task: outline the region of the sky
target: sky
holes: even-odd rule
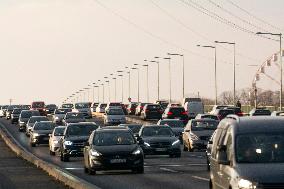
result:
[[[214,50],[209,48],[201,48],[196,45],[215,45],[214,40],[236,42],[236,89],[251,87],[254,76],[262,63],[279,50],[279,42],[254,35],[258,31],[266,31],[275,33],[284,32],[284,17],[283,13],[284,1],[280,0],[269,1],[263,0],[118,0],[0,0],[0,43],[1,93],[0,104],[9,104],[9,99],[13,99],[14,104],[29,104],[35,100],[42,100],[48,103],[55,103],[59,104],[67,97],[93,83],[105,83],[105,101],[108,100],[108,85],[103,81],[110,80],[111,101],[115,101],[113,77],[117,77],[117,101],[121,101],[122,95],[122,83],[117,71],[123,71],[123,100],[126,101],[129,94],[127,69],[125,67],[133,68],[135,64],[139,64],[140,76],[140,101],[147,101],[147,80],[145,63],[149,63],[149,101],[157,100],[157,64],[149,62],[143,60],[154,60],[154,56],[167,57],[167,53],[176,53],[183,54],[185,59],[185,92],[187,96],[194,96],[198,94],[203,97],[214,98]],[[218,94],[224,91],[233,90],[233,45],[217,45],[217,78]],[[171,63],[171,69],[172,99],[182,100],[182,57],[172,56]],[[160,98],[169,99],[169,76],[168,61],[160,58]],[[130,96],[133,101],[137,101],[137,70],[130,70]],[[278,90],[280,84],[262,75],[258,86],[264,89]],[[280,72],[275,63],[270,67],[266,68],[266,72],[275,80],[279,80]],[[217,16],[217,20],[207,15],[207,11]],[[100,86],[100,101],[102,101],[102,86]],[[96,87],[94,95],[96,102],[98,97]],[[92,88],[88,95],[92,101]]]

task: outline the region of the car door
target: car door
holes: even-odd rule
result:
[[[183,136],[183,141],[186,147],[189,148],[190,143],[189,142],[191,125],[191,121],[189,121],[184,129]]]

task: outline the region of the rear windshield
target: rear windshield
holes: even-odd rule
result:
[[[201,118],[206,118],[211,119],[218,120],[218,117],[214,115],[202,115]]]
[[[73,104],[62,104],[62,108],[73,108]]]
[[[33,123],[43,121],[49,121],[47,117],[31,117],[29,121],[29,123]]]
[[[55,124],[50,122],[47,123],[41,122],[37,123],[34,125],[34,130],[53,130],[55,126]]]
[[[105,146],[122,145],[130,145],[135,144],[136,141],[135,140],[133,136],[130,132],[125,132],[117,131],[111,132],[107,131],[109,132],[99,132],[95,134],[93,144],[97,146]]]
[[[219,123],[218,121],[210,120],[203,120],[205,121],[201,120],[203,121],[192,121],[191,125],[191,129],[192,131],[207,130],[213,130],[217,129],[217,127]]]
[[[225,117],[230,114],[234,114],[236,113],[232,110],[226,109],[228,110],[226,110],[223,109],[219,111],[219,114],[224,117]]]
[[[121,104],[119,103],[110,103],[109,106],[121,106]]]
[[[149,110],[157,110],[161,109],[161,106],[159,105],[148,105],[147,108]]]
[[[46,105],[42,102],[35,102],[33,103],[32,104],[32,108],[44,108],[44,105]]]
[[[102,108],[104,108],[108,105],[106,104],[101,104],[100,107]]]
[[[46,105],[46,108],[54,108],[58,107],[54,104],[49,104],[51,105]]]
[[[69,136],[89,136],[92,132],[92,131],[97,129],[99,127],[95,125],[71,125],[67,127],[67,133],[65,133]]]
[[[260,109],[255,110],[255,113],[260,114],[270,115],[271,114],[270,110],[262,109],[264,110]]]
[[[76,105],[75,103],[75,108],[78,109],[89,108],[90,106],[90,104],[88,103],[77,103]]]
[[[20,114],[22,110],[20,109],[14,109],[12,113],[15,114]]]
[[[165,125],[176,128],[183,128],[184,126],[184,125],[183,121],[177,120],[175,121],[162,121],[161,120],[160,125]]]
[[[106,115],[124,115],[124,113],[122,109],[108,109],[106,113],[108,114]]]
[[[22,111],[21,113],[21,117],[24,118],[29,118],[33,116],[40,116],[40,115],[39,111]]]
[[[65,113],[70,112],[73,110],[71,109],[56,109],[55,112],[55,114],[67,114]]]
[[[67,113],[66,116],[67,119],[80,118],[78,119],[82,118],[83,120],[84,116],[82,113]]]

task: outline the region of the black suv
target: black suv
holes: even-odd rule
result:
[[[85,172],[90,174],[94,174],[100,170],[120,170],[129,169],[137,173],[144,173],[144,160],[143,151],[138,144],[131,130],[125,127],[115,126],[111,127],[106,127],[95,130],[91,135],[84,149],[84,162]]]
[[[182,120],[184,124],[187,124],[188,120],[189,119],[187,114],[184,108],[182,107],[167,107],[162,115],[162,119],[177,119]]]
[[[145,120],[150,119],[161,119],[163,111],[160,105],[156,104],[149,104],[145,105],[141,113],[141,119]]]
[[[23,109],[17,108],[16,108],[12,111],[11,116],[11,123],[13,124],[18,122],[20,114],[22,110]]]
[[[60,141],[60,149],[59,149],[61,161],[68,162],[70,157],[78,157],[83,156],[83,151],[85,144],[89,138],[89,137],[93,130],[96,130],[99,126],[94,123],[85,122],[83,123],[69,123],[64,132],[64,136]]]

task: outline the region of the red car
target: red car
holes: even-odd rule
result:
[[[42,101],[36,101],[32,102],[31,106],[31,110],[37,110],[39,111],[41,116],[45,116],[47,115],[45,107],[45,103]]]

